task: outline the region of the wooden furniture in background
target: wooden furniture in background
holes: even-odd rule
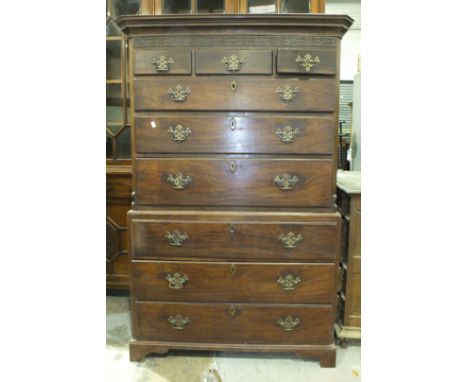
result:
[[[106,284],[107,288],[128,289],[130,280],[129,261],[127,243],[127,226],[126,215],[131,205],[131,152],[130,129],[128,110],[127,58],[126,39],[119,28],[115,23],[115,18],[124,14],[141,14],[140,6],[148,11],[148,0],[138,0],[107,0],[106,5]]]
[[[262,13],[325,13],[325,0],[150,0],[147,6],[148,14],[211,14]]]
[[[317,357],[324,368],[335,366],[334,324],[341,227],[341,218],[335,206],[336,149],[338,110],[340,41],[353,20],[346,16],[300,15],[172,15],[168,16],[121,17],[117,22],[128,36],[131,117],[134,141],[132,151],[134,203],[129,214],[129,230],[131,269],[132,340],[130,344],[130,360],[141,361],[149,353],[163,354],[174,349],[292,352],[304,357]]]
[[[337,180],[337,203],[343,218],[343,235],[342,258],[340,264],[340,279],[338,293],[338,314],[335,329],[339,342],[342,347],[346,347],[348,339],[361,339],[361,177],[360,171],[338,171]]]

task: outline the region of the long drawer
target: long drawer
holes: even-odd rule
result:
[[[156,214],[152,215],[137,215],[131,218],[131,225],[132,251],[134,258],[145,259],[155,258],[164,259],[191,259],[195,258],[212,259],[263,259],[280,261],[285,260],[335,260],[338,252],[341,219],[330,216],[320,220],[298,222],[282,221],[280,216],[270,217],[270,221],[259,221],[257,217],[252,217],[251,221],[237,220],[236,216],[224,215],[232,221],[224,221],[213,216],[203,216],[196,212],[191,216],[183,216],[170,218]],[[186,220],[192,216],[200,220]]]
[[[273,153],[282,154],[326,154],[331,155],[333,151],[334,116],[288,116],[262,115],[218,114],[178,114],[152,114],[135,117],[136,152],[141,154],[158,153],[221,153],[244,154],[252,153],[265,154]]]
[[[136,339],[141,340],[212,343],[272,344],[330,344],[332,340],[332,306],[302,305],[254,304],[188,303],[168,303],[140,301],[136,300],[134,304],[134,308],[136,320]]]
[[[202,262],[176,262],[132,261],[133,294],[138,300],[210,302],[245,302],[268,303],[332,303],[336,297],[335,286],[335,263],[329,263],[316,264],[310,263],[276,263]]]
[[[333,163],[330,159],[246,159],[218,157],[208,157],[206,158],[180,158],[136,159],[136,200],[139,205],[222,206],[264,206],[287,207],[330,207],[332,203],[332,179]]]
[[[136,111],[153,110],[211,110],[266,111],[270,110],[281,111],[300,111],[305,112],[316,111],[333,112],[336,107],[336,81],[332,78],[312,78],[304,77],[292,79],[278,79],[267,77],[218,76],[180,77],[152,77],[134,78],[134,103]]]

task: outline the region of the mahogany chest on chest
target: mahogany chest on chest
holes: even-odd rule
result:
[[[134,202],[128,215],[131,267],[132,339],[130,353],[131,360],[141,360],[149,353],[163,354],[172,349],[292,352],[302,357],[319,358],[322,366],[334,367],[335,361],[333,328],[336,312],[337,269],[340,244],[341,220],[335,207],[337,105],[338,101],[340,40],[353,21],[347,16],[315,15],[227,15],[223,16],[156,16],[122,17],[117,21],[128,37],[133,148]]]

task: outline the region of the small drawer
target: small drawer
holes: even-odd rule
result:
[[[137,77],[134,81],[134,99],[135,111],[148,111],[152,110],[165,111],[197,110],[208,111],[271,111],[334,112],[336,107],[336,82],[334,78],[311,78],[303,76],[299,78],[278,79],[271,77],[253,77],[236,75],[232,76],[164,77]]]
[[[284,345],[293,344],[302,345],[320,344],[327,345],[332,342],[333,311],[332,306],[261,304],[185,303],[171,303],[142,301],[136,300],[134,305],[135,321],[135,336],[137,340],[180,342],[248,344],[280,344]]]
[[[167,74],[171,75],[186,74],[191,74],[191,50],[183,49],[177,49],[159,50],[148,48],[134,48],[134,75],[162,75]]]
[[[272,50],[247,50],[225,49],[197,49],[195,53],[196,55],[196,74],[272,74]]]
[[[306,74],[313,75],[317,74],[324,75],[336,75],[336,64],[337,60],[336,51],[333,49],[324,49],[326,48],[317,49],[313,48],[309,49],[292,49],[280,48],[278,50],[277,63],[277,72],[285,74]]]
[[[336,214],[314,214],[307,216],[258,214],[241,216],[236,213],[205,213],[188,211],[182,215],[175,216],[154,212],[144,214],[135,211],[130,213],[130,229],[133,257],[139,259],[167,259],[188,260],[198,259],[247,260],[297,261],[310,260],[335,261],[339,247],[340,217]]]
[[[165,262],[132,261],[132,273],[133,291],[135,298],[140,300],[200,302],[236,302],[269,303],[303,303],[332,304],[335,297],[335,279],[336,269],[334,263],[313,264],[309,263],[272,264],[268,263],[212,262]]]
[[[335,120],[333,116],[314,116],[274,115],[268,114],[246,116],[239,114],[169,114],[159,113],[135,117],[136,152],[144,154],[159,153],[205,153],[256,154],[333,154],[333,139]]]
[[[200,206],[313,207],[331,207],[333,202],[332,197],[332,174],[334,170],[333,160],[327,159],[263,159],[229,158],[212,156],[205,158],[180,158],[136,159],[136,202],[141,205],[182,206]]]

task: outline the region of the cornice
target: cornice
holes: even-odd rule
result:
[[[267,28],[271,27],[288,29],[295,32],[302,32],[309,33],[315,31],[326,34],[342,37],[353,23],[353,19],[345,15],[313,14],[254,14],[211,15],[140,15],[122,16],[116,19],[117,24],[129,37],[136,36],[147,35],[166,28],[180,28],[185,30],[202,29],[220,29],[234,27],[244,27],[249,28],[256,27]]]

